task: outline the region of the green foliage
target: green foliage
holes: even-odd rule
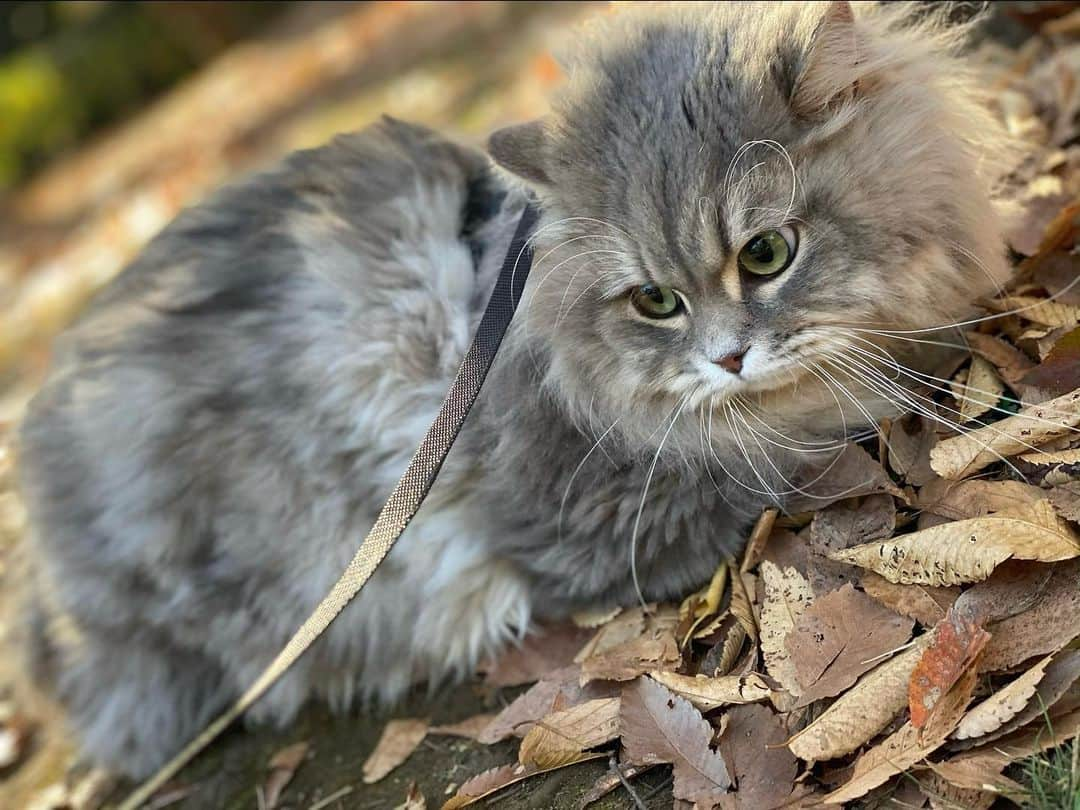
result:
[[[1033,810],[1080,810],[1080,741],[1074,739],[1061,747],[1042,755],[1032,757],[1023,763],[1022,781],[1031,793],[1025,805]]]

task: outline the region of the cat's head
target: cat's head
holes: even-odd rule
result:
[[[779,412],[797,410],[810,391],[832,404],[827,381],[848,382],[885,350],[903,358],[915,344],[887,330],[932,337],[916,331],[960,320],[1007,275],[1005,249],[990,198],[1006,136],[981,97],[980,84],[956,52],[964,32],[905,4],[723,3],[633,5],[592,24],[567,63],[568,81],[545,119],[496,132],[489,143],[494,160],[529,184],[544,204],[545,218],[536,237],[536,262],[519,321],[550,359],[548,380],[577,401],[603,396],[655,428],[658,416],[685,398],[695,406],[741,396]]]

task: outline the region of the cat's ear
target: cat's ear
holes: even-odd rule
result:
[[[541,185],[550,185],[550,180],[546,167],[547,157],[549,149],[545,123],[542,118],[526,123],[509,126],[494,132],[488,139],[488,150],[495,162],[507,170],[527,181]]]
[[[831,109],[853,99],[857,91],[857,71],[862,43],[849,0],[833,0],[828,5],[824,16],[813,34],[803,69],[796,80],[791,99],[792,110],[801,118],[820,119],[826,117]]]

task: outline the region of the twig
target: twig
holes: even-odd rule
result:
[[[617,776],[622,785],[629,794],[638,810],[647,810],[646,806],[624,775],[616,760],[615,756],[613,753],[609,759],[609,766]]]
[[[355,786],[347,785],[346,786],[316,802],[309,807],[309,810],[320,810],[341,798],[352,793],[355,789]]]

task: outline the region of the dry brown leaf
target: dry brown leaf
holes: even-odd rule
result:
[[[807,470],[807,479],[815,482],[803,487],[803,494],[790,497],[784,505],[789,513],[818,511],[836,500],[886,492],[903,498],[903,492],[897,488],[881,465],[858,445],[848,443],[838,457],[832,457],[824,461],[821,470]],[[822,475],[826,467],[829,471]]]
[[[1018,760],[1038,754],[1051,748],[1057,747],[1080,734],[1080,710],[1075,710],[1067,714],[1050,717],[1051,723],[1035,723],[987,744],[956,755],[951,761],[957,763],[966,762],[972,760],[991,765],[999,764],[1003,767]]]
[[[755,581],[751,575],[741,573],[737,576],[731,576],[731,583],[732,593],[730,611],[747,636],[756,642],[759,637],[759,629],[753,606],[754,597],[750,585]]]
[[[905,644],[911,636],[914,622],[877,603],[870,597],[849,584],[816,600],[797,620],[786,642],[800,687],[799,705],[806,705],[815,700],[836,695],[848,688],[877,662]]]
[[[1023,376],[1025,372],[1035,367],[1035,363],[1025,354],[1000,338],[975,332],[967,332],[965,337],[972,350],[991,362],[996,367],[1007,382],[1014,383]]]
[[[1080,329],[1074,329],[1057,339],[1052,348],[1039,365],[1025,374],[1017,381],[1024,385],[1036,387],[1047,397],[1060,396],[1080,388]]]
[[[1035,694],[1017,714],[998,728],[976,739],[968,740],[953,746],[967,748],[987,743],[1011,733],[1034,721],[1042,722],[1046,712],[1056,708],[1058,701],[1068,694],[1070,689],[1080,678],[1080,651],[1066,651],[1055,656],[1037,686]]]
[[[764,586],[764,596],[761,611],[761,648],[768,674],[792,695],[797,697],[800,693],[797,671],[788,651],[786,641],[797,620],[813,601],[813,592],[807,580],[794,568],[787,568],[782,571],[769,561],[763,561],[760,569]]]
[[[979,623],[966,614],[957,611],[954,606],[948,613],[946,618],[934,629],[928,644],[911,675],[908,692],[911,725],[920,730],[927,725],[937,706],[960,680],[965,673],[971,670],[976,659],[991,637]]]
[[[940,762],[928,762],[927,764],[932,771],[949,783],[962,789],[1018,796],[1025,792],[1022,786],[1002,774],[1004,765],[973,760],[958,762],[948,761]]]
[[[763,510],[761,514],[755,523],[743,554],[743,558],[739,569],[744,574],[754,568],[759,564],[779,514],[779,510],[775,508],[768,508]]]
[[[1022,510],[1045,498],[1046,493],[1038,487],[1018,481],[997,481],[975,480],[954,481],[938,479],[920,490],[916,504],[918,508],[955,520],[980,517],[990,513]]]
[[[720,738],[719,748],[735,781],[738,791],[723,797],[721,806],[746,810],[769,810],[786,806],[795,786],[798,764],[797,760],[783,744],[788,734],[782,717],[764,705],[741,705],[727,712],[728,726]]]
[[[273,755],[269,763],[269,772],[262,787],[263,803],[268,810],[276,808],[284,790],[291,781],[296,771],[304,760],[310,747],[308,742],[304,741],[293,744],[278,751]]]
[[[1080,560],[1053,566],[1051,577],[1039,600],[1027,611],[989,626],[992,637],[983,652],[979,662],[980,670],[985,672],[1012,669],[1037,656],[1042,656],[1061,649],[1080,633]]]
[[[721,755],[711,747],[713,736],[713,728],[689,701],[675,694],[650,678],[640,678],[623,689],[620,732],[627,761],[637,765],[671,763],[674,767],[674,798],[701,803],[707,806],[718,801],[731,785],[731,778]]]
[[[490,745],[513,736],[523,736],[532,728],[533,724],[557,708],[564,709],[590,699],[612,696],[612,689],[602,684],[591,684],[581,687],[581,666],[575,665],[556,670],[520,695],[498,714],[480,733],[477,738],[480,743]]]
[[[1054,565],[1020,560],[1009,560],[997,567],[989,578],[965,590],[954,603],[954,610],[984,625],[1000,621],[1028,610],[1034,606],[1042,596],[1053,574]]]
[[[729,613],[718,630],[719,641],[710,649],[702,661],[700,669],[701,674],[711,677],[720,677],[728,675],[736,663],[746,640],[747,636],[745,629],[734,616]]]
[[[950,479],[964,478],[1005,457],[1010,457],[1071,433],[1080,423],[1080,391],[1076,391],[1041,404],[1024,408],[1020,413],[962,435],[940,441],[931,452],[931,467],[942,477]]]
[[[492,713],[482,713],[465,719],[456,723],[433,726],[428,730],[428,734],[435,735],[460,737],[479,741],[485,729],[490,727],[496,716]]]
[[[594,630],[610,622],[622,612],[622,608],[618,606],[607,608],[597,608],[578,612],[572,615],[571,619],[575,626],[589,630]]]
[[[910,677],[922,653],[921,647],[917,644],[884,662],[861,678],[855,685],[836,700],[812,723],[789,740],[787,745],[795,755],[804,760],[825,760],[837,758],[850,753],[881,732],[908,703],[908,685]]]
[[[723,705],[752,703],[770,699],[772,691],[767,682],[757,672],[746,675],[715,677],[681,675],[673,672],[655,672],[650,674],[652,678],[673,692],[689,700],[694,706],[703,711],[709,711]]]
[[[1080,481],[1070,481],[1051,488],[1047,496],[1057,513],[1064,518],[1076,522],[1080,522]]]
[[[426,719],[410,719],[391,720],[385,728],[374,750],[364,763],[362,769],[364,784],[371,784],[380,780],[405,761],[422,742],[427,733],[429,724]]]
[[[535,682],[551,671],[573,663],[576,655],[594,634],[567,621],[555,625],[543,627],[527,636],[519,645],[510,647],[494,661],[486,663],[480,669],[485,675],[485,682],[492,686],[515,686]]]
[[[978,581],[987,578],[997,565],[1009,558],[1054,562],[1080,556],[1080,535],[1057,515],[1047,501],[1038,501],[1031,506],[931,527],[887,541],[868,544],[831,554],[832,558],[872,570],[893,582],[901,584],[952,585]]]
[[[588,753],[581,755],[573,761],[548,769],[529,768],[520,764],[509,764],[490,769],[475,776],[463,783],[452,797],[443,804],[442,810],[454,810],[471,805],[507,787],[534,776],[578,763],[606,757],[605,753]]]
[[[683,647],[689,642],[704,621],[716,615],[719,609],[726,586],[729,572],[729,563],[723,560],[718,566],[709,583],[701,589],[687,597],[681,602],[678,612],[679,621],[677,635]]]
[[[843,804],[858,798],[896,774],[901,773],[940,747],[961,717],[973,691],[976,681],[976,673],[972,668],[939,703],[931,723],[921,730],[907,723],[875,747],[865,752],[855,761],[850,780],[824,798],[825,804]]]
[[[1015,312],[1027,320],[1047,327],[1073,327],[1080,321],[1080,307],[1065,304],[1031,296],[1007,296],[988,302],[989,308],[998,313]]]
[[[580,664],[588,658],[598,655],[639,638],[644,634],[646,623],[646,611],[641,606],[619,612],[612,620],[600,627],[574,657],[574,662]]]
[[[595,645],[591,643],[582,653],[589,653],[581,657],[581,685],[597,680],[626,681],[653,670],[674,669],[681,663],[681,654],[674,633],[678,618],[674,610],[665,606],[652,611],[643,617],[643,628],[638,636],[625,640],[627,633],[604,635],[606,629],[622,619],[622,615],[600,630],[601,642]]]
[[[1051,656],[1047,656],[1018,678],[969,710],[961,720],[953,736],[960,740],[984,736],[995,731],[1018,714],[1028,703],[1035,694],[1039,683],[1045,675],[1045,671],[1051,660]]]
[[[931,810],[990,810],[998,798],[997,793],[961,788],[952,784],[932,771],[921,775],[919,785],[921,794],[929,803]]]
[[[964,383],[960,386],[954,386],[954,395],[958,402],[961,421],[966,422],[976,419],[996,407],[1004,391],[1004,386],[995,369],[988,361],[979,356],[974,356]]]
[[[618,736],[619,720],[619,697],[610,697],[591,700],[563,710],[554,712],[537,721],[522,741],[519,750],[519,762],[523,765],[544,769],[572,762],[585,750],[608,742]]]
[[[937,440],[934,425],[928,420],[919,414],[910,414],[893,422],[888,435],[888,463],[891,469],[908,483],[917,486],[922,486],[935,479],[936,475],[930,467],[930,451]]]
[[[809,530],[809,539],[806,544],[810,553],[805,566],[798,568],[804,571],[816,596],[838,589],[848,583],[857,582],[860,571],[855,567],[829,559],[828,554],[859,544],[892,537],[896,524],[896,506],[890,495],[872,495],[862,499],[850,499],[833,504],[814,514]]]
[[[903,585],[894,583],[871,571],[866,571],[861,579],[862,588],[869,595],[899,614],[913,618],[925,627],[932,627],[942,620],[961,592],[958,587],[940,587],[917,585]]]

